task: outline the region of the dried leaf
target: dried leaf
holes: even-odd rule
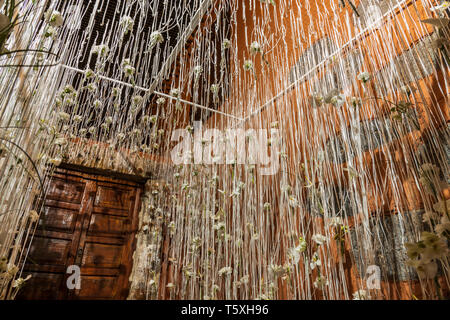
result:
[[[440,49],[445,46],[450,45],[450,40],[445,38],[438,38],[431,43],[431,47],[435,49]]]
[[[421,22],[433,25],[434,26],[440,28],[445,27],[449,24],[450,20],[449,18],[433,18],[429,19],[421,20]]]
[[[10,23],[10,19],[5,15],[0,13],[0,32],[5,31],[9,25]]]

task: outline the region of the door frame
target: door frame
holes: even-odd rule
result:
[[[52,174],[48,174],[45,178],[50,180],[55,176],[64,176],[76,180],[81,179],[86,181],[87,189],[92,182],[99,183],[108,183],[135,188],[136,192],[132,212],[130,212],[131,217],[131,221],[127,237],[125,241],[125,248],[122,254],[129,266],[126,270],[121,281],[117,283],[117,290],[115,296],[111,299],[127,299],[131,286],[129,279],[134,267],[133,256],[136,249],[137,241],[136,235],[139,227],[139,214],[142,204],[142,196],[145,187],[145,183],[148,179],[141,177],[127,174],[123,174],[111,171],[84,167],[76,165],[62,164],[54,170]],[[61,288],[56,288],[60,291],[57,296],[59,300],[76,299],[75,290],[71,291],[66,288],[65,284],[70,274],[65,274]],[[85,207],[89,202],[84,202],[84,195],[83,202],[79,212],[88,210],[90,209]],[[66,262],[76,262],[77,257],[68,255]],[[76,221],[76,226],[80,225],[83,230],[84,217],[80,221]],[[75,241],[77,242],[71,245],[78,248],[81,242],[81,238]],[[44,204],[46,200],[46,195],[40,202]],[[90,191],[85,189],[85,195],[89,195]],[[34,241],[34,234],[30,241]]]

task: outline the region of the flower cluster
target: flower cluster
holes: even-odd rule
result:
[[[164,38],[160,31],[155,31],[150,34],[150,46],[151,48],[155,46],[164,42]]]
[[[124,74],[128,77],[132,77],[135,73],[135,69],[131,64],[130,59],[124,59],[122,62],[121,66]]]
[[[134,24],[134,20],[129,16],[123,16],[120,21],[120,25],[124,30],[124,35],[125,35],[129,32],[133,30]]]
[[[408,260],[408,264],[416,268],[417,271],[420,278],[425,279],[425,278],[432,279],[437,275],[438,268],[437,259],[445,257],[448,253],[448,248],[445,240],[433,233],[429,232],[423,232],[420,241],[416,243],[408,243],[404,245],[407,249],[407,254],[410,260]]]

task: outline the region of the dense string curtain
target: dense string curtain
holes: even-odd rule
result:
[[[448,241],[450,234],[448,191],[449,171],[448,88],[449,46],[449,5],[447,1],[409,0],[316,1],[312,0],[166,0],[85,0],[0,1],[0,213],[0,298],[11,300],[30,278],[22,278],[22,271],[52,171],[64,162],[149,177],[142,209],[131,282],[133,297],[152,299],[391,299],[443,298],[449,285]],[[244,156],[236,152],[227,158],[224,153],[211,155],[212,145],[234,145],[225,133],[230,129],[245,141]],[[174,164],[174,133],[181,129],[191,138],[181,163]],[[271,159],[266,164],[251,156],[255,148]],[[381,279],[381,288],[367,282],[367,272]],[[195,160],[196,151],[213,159],[210,163]],[[204,135],[208,128],[220,130],[221,134],[213,136]],[[264,138],[256,136],[252,130],[265,130]],[[264,169],[273,164],[276,171],[268,175]]]

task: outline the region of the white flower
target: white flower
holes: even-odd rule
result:
[[[91,52],[92,54],[96,54],[100,56],[100,57],[104,57],[108,56],[109,51],[109,47],[107,45],[103,44],[100,45],[94,46],[93,45]]]
[[[203,70],[202,66],[198,65],[199,66],[195,66],[194,69],[194,75],[197,77],[199,77],[203,71]]]
[[[120,21],[120,24],[125,30],[124,34],[127,34],[128,32],[133,30],[134,22],[134,20],[129,16],[123,16]]]
[[[216,230],[223,230],[221,231],[225,230],[225,226],[226,226],[224,222],[220,222],[217,224],[213,225],[213,229]]]
[[[113,118],[110,116],[109,116],[105,118],[105,123],[107,124],[111,124],[113,122]]]
[[[63,19],[61,13],[58,11],[49,9],[44,15],[44,18],[47,23],[49,23],[50,26],[54,27],[58,27],[62,26],[63,22]]]
[[[360,98],[356,97],[352,97],[350,101],[352,106],[356,108],[356,107],[361,106],[362,102],[362,100]]]
[[[128,58],[124,59],[123,58],[121,65],[122,69],[123,68],[126,66],[131,65],[131,60]]]
[[[93,70],[89,69],[88,68],[85,72],[85,76],[88,80],[89,79],[95,76],[95,72]]]
[[[297,247],[295,247],[295,250],[299,252],[304,252],[306,250],[307,246],[306,240],[302,237],[299,238],[299,243]]]
[[[314,270],[316,266],[321,266],[321,261],[319,257],[317,252],[315,252],[311,260],[310,265],[311,269]]]
[[[157,122],[158,116],[156,115],[152,115],[149,120],[150,120],[151,123],[155,124]]]
[[[271,204],[269,202],[265,202],[267,203],[264,203],[263,207],[265,211],[266,209],[268,212],[271,208]]]
[[[70,114],[69,114],[65,112],[59,112],[58,114],[58,118],[63,121],[68,121],[70,118]]]
[[[59,156],[55,156],[57,157],[48,160],[49,163],[55,166],[59,166],[62,162],[62,158]]]
[[[150,38],[150,47],[152,47],[156,45],[157,44],[164,42],[164,38],[162,34],[159,31],[155,31],[151,33]]]
[[[142,117],[142,121],[145,123],[149,123],[150,119],[150,116],[146,115]]]
[[[247,284],[249,281],[249,277],[250,276],[247,275],[243,276],[240,280],[241,284]]]
[[[229,39],[224,39],[222,43],[222,47],[223,49],[227,49],[231,47],[231,43]]]
[[[176,286],[172,283],[168,283],[166,286],[167,288],[172,289]]]
[[[299,262],[300,258],[300,254],[306,250],[307,246],[306,241],[302,238],[300,238],[300,240],[299,245],[293,248],[289,249],[288,254],[288,256],[292,263],[296,264]]]
[[[245,60],[244,63],[243,67],[245,71],[248,71],[253,70],[253,62],[250,60]]]
[[[312,236],[312,240],[316,242],[319,246],[320,245],[324,244],[327,240],[328,239],[324,236],[320,234],[315,234]]]
[[[297,198],[292,195],[291,194],[288,198],[288,202],[290,206],[296,208],[294,207],[298,207],[298,202]]]
[[[250,46],[250,50],[251,54],[255,54],[261,52],[261,48],[260,44],[256,41],[252,42]]]
[[[314,106],[320,106],[325,102],[325,98],[321,95],[317,93],[314,93],[310,98],[311,104]]]
[[[132,135],[139,136],[141,134],[141,130],[139,129],[133,129],[131,133]]]
[[[56,39],[58,33],[56,29],[54,27],[50,26],[45,30],[45,32],[44,37],[49,38]]]
[[[315,288],[322,289],[326,286],[328,285],[328,280],[323,276],[318,276],[314,282],[314,284],[313,282]]]
[[[76,97],[77,95],[77,93],[75,89],[70,85],[66,85],[63,89],[61,93],[61,96],[65,97],[68,96]]]
[[[120,89],[118,88],[112,88],[111,95],[114,97],[118,97],[120,93]]]
[[[76,115],[73,117],[73,121],[76,123],[78,123],[82,121],[82,116],[80,115]]]
[[[370,299],[370,296],[366,290],[362,290],[362,289],[353,293],[353,300],[365,300]]]
[[[94,108],[98,109],[102,107],[102,102],[99,100],[95,100],[93,103]]]
[[[357,79],[363,82],[364,83],[368,82],[371,78],[371,77],[370,73],[366,72],[361,72],[357,77]]]
[[[126,76],[130,76],[134,75],[135,71],[135,69],[131,64],[130,59],[124,59],[122,62],[122,69]]]
[[[143,97],[139,95],[136,95],[131,98],[132,99],[132,103],[135,105],[138,105],[142,103],[143,99]]]
[[[224,267],[218,271],[218,274],[222,276],[225,275],[231,275],[232,271],[233,271],[232,267]]]
[[[444,1],[439,5],[431,8],[431,11],[439,11],[443,12],[444,11],[450,7],[450,2],[448,1]]]
[[[412,92],[411,88],[407,85],[405,85],[401,87],[400,90],[404,93],[408,95],[410,95]]]
[[[271,264],[269,267],[269,271],[275,276],[283,276],[285,274],[285,270],[283,266],[281,265]]]
[[[215,95],[217,94],[219,90],[219,86],[216,84],[212,84],[210,88],[210,91]]]
[[[89,92],[92,92],[96,90],[97,88],[97,86],[95,84],[91,83],[89,83],[86,87]]]
[[[171,89],[170,94],[171,95],[174,97],[178,98],[180,94],[180,90],[175,88],[173,89]]]
[[[156,102],[157,105],[161,105],[161,104],[165,103],[165,98],[161,97],[157,99]]]
[[[232,197],[239,196],[241,193],[242,188],[245,186],[245,183],[241,182],[239,182],[232,193],[231,193],[230,197]]]
[[[289,192],[291,189],[292,188],[288,185],[282,185],[281,188],[281,192],[286,193],[284,192]]]
[[[31,275],[28,275],[25,279],[21,278],[19,278],[13,282],[12,287],[15,288],[21,288],[25,283],[25,282],[31,278]]]
[[[54,144],[60,146],[66,145],[67,144],[67,140],[66,139],[62,137],[63,138],[59,138],[55,139]]]
[[[88,132],[91,134],[94,134],[96,131],[96,127],[92,126],[88,128]]]
[[[334,106],[338,107],[342,106],[345,102],[345,96],[341,94],[332,97],[330,101]]]

